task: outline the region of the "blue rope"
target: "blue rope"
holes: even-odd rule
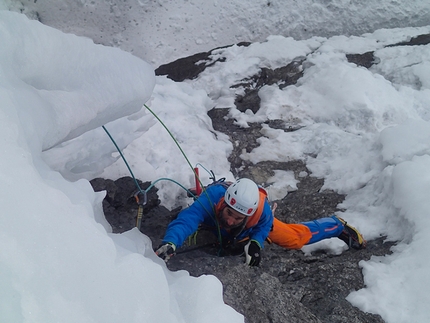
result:
[[[136,186],[141,193],[147,193],[158,181],[165,180],[171,181],[173,182],[185,190],[189,194],[193,197],[196,197],[193,193],[178,182],[172,179],[168,178],[160,178],[153,182],[147,189],[143,190],[141,188],[130,167],[127,161],[113,138],[108,131],[105,126],[102,126],[102,127],[108,135],[111,140],[115,146],[120,155],[127,167],[134,181]]]
[[[141,193],[147,193],[143,191],[142,190],[135,177],[130,167],[121,151],[113,138],[105,127],[106,126],[102,126],[102,127],[105,131],[115,146],[120,155],[125,163],[134,181],[136,186]]]

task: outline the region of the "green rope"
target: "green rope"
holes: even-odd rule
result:
[[[179,144],[176,139],[167,127],[157,115],[145,104],[144,103],[145,108],[156,118],[165,129],[171,137],[181,152],[191,169],[194,174],[194,175],[198,180],[202,188],[204,188],[204,186],[200,178],[194,169],[186,155]],[[211,202],[212,206],[212,210],[214,215],[215,222],[217,226],[217,230],[219,241],[220,239],[220,243],[222,246],[222,242],[221,233],[218,221],[216,218],[216,214],[215,209],[212,202]],[[208,198],[210,200],[209,196],[206,191],[207,190],[203,190]],[[205,208],[206,212],[208,211]],[[211,213],[208,214],[211,215]]]
[[[160,178],[158,179],[151,184],[146,190],[147,191],[148,191],[159,181],[163,180],[167,180],[173,182],[182,188],[186,191],[193,196],[194,196],[191,191],[190,191],[181,184],[178,182],[172,179],[168,178]]]
[[[181,147],[176,139],[171,132],[159,117],[145,104],[144,103],[145,108],[156,118],[165,129],[173,140],[177,146],[184,157],[188,164],[192,170],[194,174],[199,181],[202,187],[203,187],[203,185],[199,177],[195,171],[189,160]]]
[[[143,191],[137,181],[130,167],[120,149],[113,138],[108,131],[105,126],[101,126],[105,131],[115,146],[120,155],[128,169],[134,181],[136,186],[141,193],[146,194],[158,181],[163,180],[168,180],[173,182],[178,185],[186,191],[191,196],[202,205],[206,212],[210,215],[212,215],[201,202],[196,199],[193,193],[182,185],[176,181],[168,178],[161,178],[152,183],[147,189]],[[173,140],[177,146],[187,162],[195,176],[198,180],[205,193],[209,200],[211,200],[203,185],[200,178],[195,170],[191,164],[185,153],[181,147],[176,139],[171,132],[159,117],[144,103],[145,108],[156,118],[165,129]],[[211,203],[212,209],[214,215],[214,219],[217,227],[218,238],[221,246],[222,244],[222,240],[220,228],[216,215],[215,209],[213,203]],[[205,170],[209,172],[207,169],[202,166]]]

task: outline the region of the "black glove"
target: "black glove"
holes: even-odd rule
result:
[[[168,242],[159,246],[157,250],[155,252],[157,256],[161,258],[166,262],[175,254],[176,246],[172,243]]]
[[[252,240],[246,244],[244,248],[245,252],[245,257],[246,263],[250,266],[258,266],[260,262],[261,258],[261,248],[258,242],[254,240]]]

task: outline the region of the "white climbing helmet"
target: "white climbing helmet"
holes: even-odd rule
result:
[[[246,178],[243,178],[238,180],[234,183],[230,185],[227,189],[225,193],[225,201],[227,204],[229,206],[240,213],[248,216],[252,216],[255,212],[258,206],[259,202],[259,190],[257,184],[251,180]]]

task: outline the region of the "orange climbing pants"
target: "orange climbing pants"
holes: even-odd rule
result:
[[[301,224],[290,224],[282,222],[276,218],[274,218],[273,226],[271,230],[267,239],[269,243],[274,243],[278,245],[287,249],[300,249],[312,239],[312,233],[308,226]]]

